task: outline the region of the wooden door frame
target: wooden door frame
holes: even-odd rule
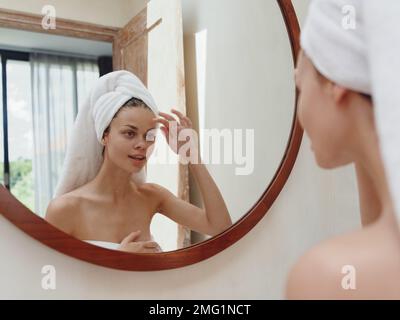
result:
[[[150,254],[144,254],[130,253],[102,248],[79,240],[59,230],[32,212],[16,199],[7,189],[0,185],[0,213],[20,229],[42,243],[60,252],[84,261],[110,268],[135,271],[151,271],[177,268],[196,263],[209,258],[235,243],[251,230],[266,214],[280,193],[290,174],[296,160],[303,136],[303,131],[297,119],[297,102],[298,94],[296,90],[296,96],[291,130],[285,151],[280,164],[272,180],[266,187],[265,191],[252,208],[238,221],[225,231],[207,240],[186,248],[174,251]],[[0,9],[0,26],[10,28],[49,33],[95,40],[99,40],[112,42],[119,29],[65,19],[57,18],[57,30],[44,30],[41,26],[42,16]],[[297,17],[291,0],[276,0],[280,8],[285,22],[292,51],[293,65],[295,66],[300,45],[299,41],[300,29]]]
[[[0,27],[30,31],[56,35],[73,37],[91,40],[103,41],[112,43],[116,34],[121,29],[116,27],[111,27],[90,23],[67,19],[59,18],[56,19],[56,29],[44,29],[42,26],[42,22],[43,16],[39,15],[0,8]]]

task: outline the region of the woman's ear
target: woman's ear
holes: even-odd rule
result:
[[[106,141],[107,141],[105,136],[104,135],[101,141],[101,143],[103,146],[104,148],[106,145]]]
[[[109,133],[109,128],[108,128],[104,131],[103,136],[103,137],[101,141],[102,145],[105,146],[107,141],[107,139],[106,139]]]
[[[349,90],[341,86],[334,83],[330,83],[331,87],[332,96],[334,100],[334,102],[338,105],[342,103],[347,94]]]

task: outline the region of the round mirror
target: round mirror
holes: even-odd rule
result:
[[[222,250],[242,237],[264,216],[284,185],[296,158],[302,134],[296,119],[296,93],[293,74],[294,58],[297,52],[299,28],[291,1],[189,0],[166,2],[153,0],[123,28],[111,28],[93,25],[76,24],[60,19],[63,28],[59,31],[39,29],[32,24],[10,24],[1,30],[0,53],[2,59],[3,103],[0,157],[1,161],[0,182],[6,187],[0,189],[0,212],[22,229],[53,248],[87,261],[111,267],[129,270],[157,270],[182,266],[202,260]],[[174,108],[189,117],[198,136],[198,149],[202,164],[187,165],[180,163],[160,131],[156,138],[155,156],[146,163],[147,181],[136,197],[118,207],[113,197],[93,197],[93,180],[63,196],[80,200],[68,208],[78,228],[71,232],[66,223],[49,217],[49,204],[54,203],[54,192],[63,170],[66,149],[73,130],[76,117],[99,76],[112,71],[124,68],[137,74],[153,95],[161,110],[180,120],[169,109]],[[139,242],[151,249],[132,253],[120,244],[125,241],[130,243]],[[160,150],[172,153],[176,160],[171,163],[154,161]],[[172,205],[168,206],[165,194],[146,186],[159,186],[167,192]],[[140,210],[133,209],[139,198],[149,199]],[[26,13],[4,12],[16,18],[23,20]],[[138,131],[150,129],[136,120]],[[114,122],[115,131],[122,124],[121,115],[119,122]],[[142,235],[131,235],[135,230],[142,230]],[[30,15],[33,20],[40,21],[42,17]],[[133,119],[127,112],[127,119]]]

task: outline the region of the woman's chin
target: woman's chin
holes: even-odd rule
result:
[[[331,169],[332,167],[332,163],[325,157],[324,157],[313,149],[314,157],[316,162],[318,166],[319,167],[323,169]]]
[[[133,173],[138,172],[142,170],[146,163],[146,161],[142,162],[144,163],[131,163],[130,170]]]
[[[131,166],[130,171],[133,173],[141,171],[141,169],[145,166]]]
[[[318,166],[323,169],[334,169],[339,167],[343,165],[339,163],[338,163],[331,158],[327,157],[322,157],[315,154],[315,159],[317,163]]]

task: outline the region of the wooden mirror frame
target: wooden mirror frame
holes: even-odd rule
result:
[[[303,136],[303,131],[297,119],[297,105],[298,93],[296,89],[295,108],[290,135],[282,160],[273,178],[262,195],[253,207],[239,220],[228,229],[221,233],[207,240],[179,250],[157,253],[137,254],[107,249],[84,242],[65,233],[50,224],[27,208],[14,197],[4,186],[0,185],[0,213],[12,223],[27,234],[51,248],[70,256],[87,262],[114,269],[137,271],[153,271],[177,268],[193,264],[209,258],[235,243],[251,230],[264,216],[277,198],[288,178],[296,160]],[[90,24],[64,19],[57,19],[57,29],[46,31],[61,35],[84,38],[94,40],[113,41],[113,37],[119,29]],[[0,10],[0,27],[5,27],[39,32],[43,32],[41,25],[41,16],[22,13],[6,10]],[[297,17],[291,0],[277,0],[285,22],[291,46],[294,65],[296,64],[297,55],[300,47],[299,41],[300,29]]]

